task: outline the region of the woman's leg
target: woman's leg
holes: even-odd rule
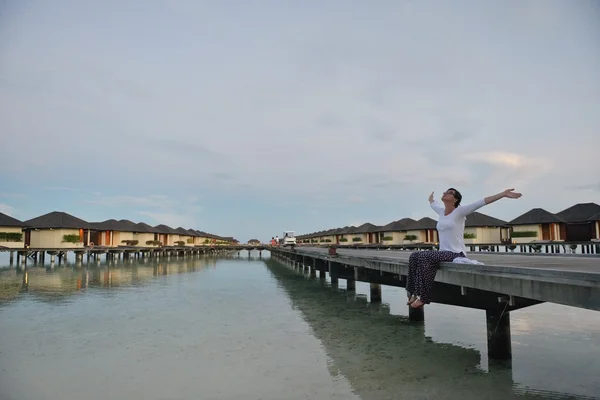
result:
[[[411,304],[412,302],[416,300],[417,292],[416,294],[418,279],[418,274],[417,276],[418,269],[419,255],[420,251],[417,251],[412,253],[409,259],[409,269],[407,277],[407,282],[406,287],[408,299],[409,299],[407,304]]]
[[[419,307],[425,304],[429,304],[431,301],[431,293],[438,267],[440,262],[450,262],[460,255],[449,251],[437,251],[433,250],[431,251],[424,251],[418,263],[419,267],[418,277],[420,281],[418,285],[419,289],[419,299],[412,304],[413,307]]]

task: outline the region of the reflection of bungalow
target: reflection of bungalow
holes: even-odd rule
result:
[[[0,247],[17,248],[24,248],[23,229],[25,226],[23,222],[16,219],[0,212]]]
[[[419,220],[412,223],[406,226],[406,234],[404,238],[404,243],[435,243],[439,241],[437,232],[436,228],[437,222],[431,218],[425,217]]]
[[[379,239],[378,230],[380,227],[370,223],[366,223],[357,227],[352,234],[352,242],[356,244],[374,244],[379,243]]]
[[[141,222],[134,225],[135,232],[137,233],[138,246],[147,247],[153,247],[160,246],[162,243],[159,236],[160,235],[159,230],[145,223]]]
[[[25,246],[33,248],[69,248],[82,247],[89,242],[90,231],[96,229],[91,225],[83,220],[66,213],[55,211],[24,222],[27,227],[25,229]],[[87,230],[87,235],[84,235],[84,230]]]
[[[510,240],[510,229],[505,221],[477,212],[473,212],[466,217],[464,236],[464,240],[466,244],[489,244],[502,243]]]
[[[164,246],[176,246],[175,242],[179,241],[179,232],[172,228],[163,224],[153,227],[158,231],[160,240]]]
[[[248,242],[249,245],[253,245],[254,246],[259,245],[261,244],[260,240],[256,239],[250,239]]]
[[[403,243],[407,234],[407,227],[416,222],[414,219],[408,218],[402,218],[404,219],[397,220],[390,223],[377,229],[381,243],[388,245],[398,245]]]
[[[511,238],[514,243],[526,243],[538,240],[564,240],[565,236],[565,228],[564,221],[553,214],[541,208],[534,208],[509,222],[508,224],[511,228]]]
[[[600,239],[600,205],[593,203],[579,203],[556,214],[557,217],[566,223],[565,241],[589,241],[593,239]]]
[[[92,243],[97,246],[105,246],[109,247],[123,245],[137,245],[138,239],[136,233],[135,223],[128,220],[122,220],[118,221],[114,219],[110,219],[102,222],[93,222],[89,224],[95,228],[90,233],[90,244]]]

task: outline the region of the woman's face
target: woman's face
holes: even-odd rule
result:
[[[442,201],[445,202],[451,202],[453,205],[456,201],[455,192],[453,189],[449,189],[443,193],[442,197]]]

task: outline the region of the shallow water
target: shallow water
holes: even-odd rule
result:
[[[368,284],[357,283],[357,295],[345,293],[343,279],[337,289],[318,279],[311,280],[275,260],[251,258],[243,251],[240,258],[189,258],[157,263],[153,260],[94,264],[0,270],[0,400],[37,400],[70,398],[95,399],[413,399],[600,398],[600,313],[544,303],[512,314],[513,363],[487,362],[485,316],[483,311],[431,304],[427,307],[425,324],[408,323],[403,289],[383,287],[383,305],[368,303]]]

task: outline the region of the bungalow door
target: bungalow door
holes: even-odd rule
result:
[[[31,230],[27,229],[26,231],[25,229],[25,238],[24,243],[25,247],[30,247],[31,243]]]
[[[550,240],[550,224],[542,224],[542,240]]]

